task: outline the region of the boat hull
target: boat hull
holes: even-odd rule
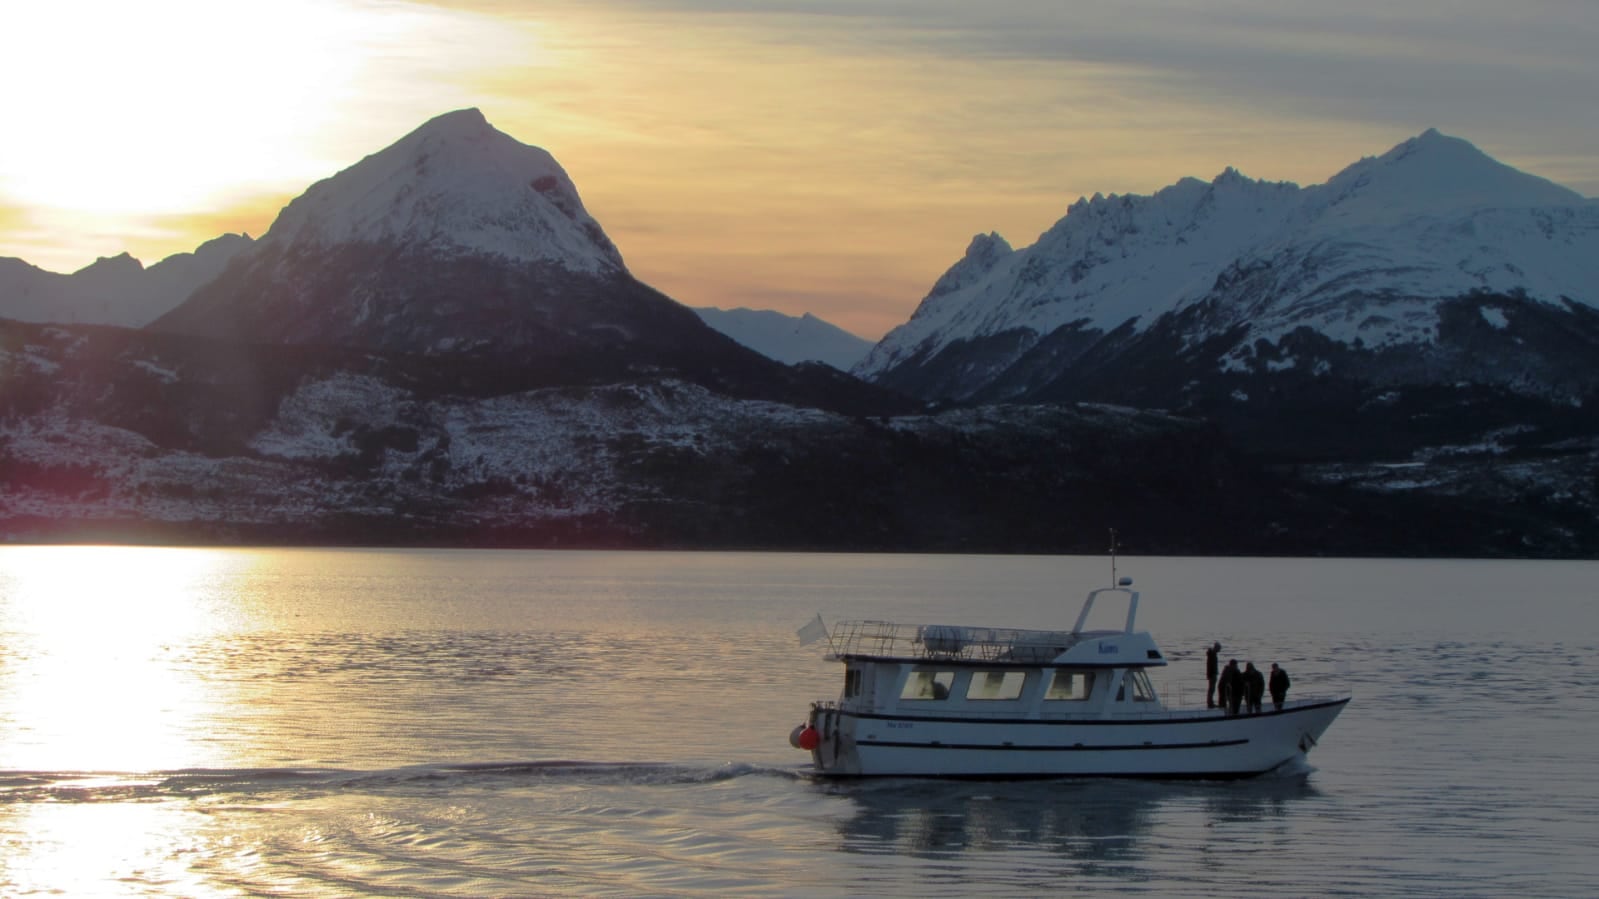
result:
[[[843,708],[817,708],[811,718],[820,738],[812,754],[817,774],[836,777],[901,776],[997,778],[1048,777],[1237,778],[1262,774],[1304,757],[1350,700],[1346,697],[1326,700],[1301,700],[1281,710],[1230,717],[1218,710],[1085,720],[992,719],[950,718],[862,713]]]

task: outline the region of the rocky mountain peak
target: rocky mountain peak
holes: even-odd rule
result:
[[[143,264],[126,251],[113,257],[100,257],[94,262],[73,274],[83,276],[85,280],[95,278],[105,278],[112,279],[134,275],[144,270]]]
[[[961,260],[940,277],[928,295],[934,297],[958,290],[989,273],[1001,260],[1013,252],[1011,245],[996,232],[974,236]]]

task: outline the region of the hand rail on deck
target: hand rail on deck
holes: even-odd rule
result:
[[[1050,661],[1083,638],[1071,632],[941,625],[916,625],[874,620],[838,621],[829,637],[833,656],[852,655],[940,660],[999,661],[1038,664]]]

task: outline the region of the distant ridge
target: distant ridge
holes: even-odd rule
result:
[[[809,313],[797,317],[770,310],[755,310],[743,307],[727,310],[710,307],[697,307],[693,310],[710,326],[763,355],[783,363],[820,362],[845,372],[862,360],[873,346],[872,342],[848,332]]]
[[[45,271],[18,259],[0,259],[0,317],[29,322],[73,324],[78,323],[142,327],[181,303],[198,287],[216,277],[235,256],[249,248],[253,242],[248,235],[227,234],[204,243],[193,252],[174,254],[147,268],[127,253],[100,260],[70,275]]]

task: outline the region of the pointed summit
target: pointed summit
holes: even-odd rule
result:
[[[1480,208],[1523,208],[1582,204],[1586,201],[1576,192],[1498,162],[1467,141],[1429,128],[1418,136],[1405,141],[1380,156],[1364,158],[1333,177],[1322,187],[1324,208],[1343,220],[1365,217],[1386,218],[1401,212],[1406,215],[1438,215]]]
[[[418,128],[416,132],[441,131],[453,131],[470,134],[475,133],[496,132],[478,107],[468,107],[438,115]]]
[[[402,249],[493,256],[517,261],[552,263],[573,272],[595,273],[624,270],[620,253],[585,209],[569,176],[547,151],[521,143],[493,128],[478,109],[463,109],[433,118],[389,147],[316,184],[285,208],[261,242],[265,245],[301,248],[351,244],[381,244]]]

